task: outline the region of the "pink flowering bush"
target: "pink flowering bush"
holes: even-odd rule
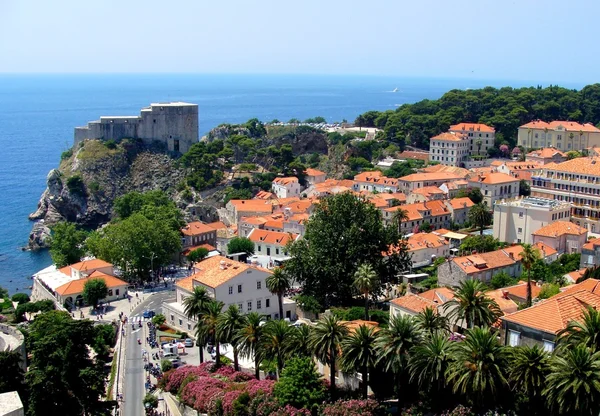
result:
[[[226,382],[214,377],[207,376],[203,376],[189,383],[184,387],[181,393],[181,398],[182,402],[200,412],[204,413],[208,412],[209,407],[213,398],[221,393],[227,386]]]
[[[311,416],[311,412],[306,409],[296,409],[295,407],[288,405],[285,406],[285,407],[277,409],[277,410],[272,412],[269,416]]]
[[[371,399],[365,400],[340,400],[334,403],[326,405],[323,409],[322,414],[324,416],[374,416],[379,406],[378,402]]]

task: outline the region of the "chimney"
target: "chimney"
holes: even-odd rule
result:
[[[509,291],[503,290],[502,293],[503,298],[505,299],[509,299],[508,292]]]
[[[513,260],[514,260],[514,253],[512,252],[510,252],[508,253],[510,258]]]

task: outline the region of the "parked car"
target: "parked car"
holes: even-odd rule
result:
[[[155,316],[156,315],[155,311],[151,310],[145,310],[143,313],[143,317],[147,319],[149,319]]]
[[[178,357],[174,358],[170,358],[169,360],[173,366],[175,368],[176,368],[182,365],[182,362],[180,358]]]
[[[175,359],[179,359],[179,358],[178,354],[171,352],[167,353],[165,353],[162,358],[165,359],[170,359],[168,360]]]
[[[193,347],[194,345],[194,341],[192,339],[188,338],[186,339],[185,339],[184,343],[185,347]]]

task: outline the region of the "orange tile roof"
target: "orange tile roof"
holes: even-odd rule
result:
[[[590,278],[580,283],[562,288],[562,292],[554,296],[556,297],[561,296],[565,296],[576,292],[580,290],[585,290],[595,294],[600,295],[600,280],[594,279],[595,278]]]
[[[507,166],[512,173],[512,171],[529,170],[533,170],[540,169],[543,165],[536,161],[528,161],[524,162],[504,162],[499,165],[503,165]]]
[[[366,172],[362,172],[354,176],[354,181],[357,182],[371,182],[374,180],[373,179],[382,177],[383,175],[381,171],[368,171]]]
[[[81,271],[87,271],[93,269],[108,267],[112,267],[112,264],[100,259],[89,259],[91,260],[85,260],[65,267],[69,267]],[[70,275],[70,271],[64,274]]]
[[[494,133],[495,129],[487,125],[480,123],[461,123],[450,126],[449,131],[474,131],[481,132]]]
[[[238,212],[268,212],[268,213],[272,212],[272,205],[271,201],[257,200],[230,200],[229,202],[234,206]]]
[[[498,250],[490,252],[452,258],[452,262],[455,264],[467,274],[471,274],[493,269],[514,265],[519,256],[513,254],[514,258],[511,258],[507,251],[503,250]],[[521,246],[515,246],[519,247],[519,251],[523,251]]]
[[[478,177],[472,177],[470,180],[471,183],[481,183],[493,185],[507,183],[518,183],[520,180],[508,174],[503,173],[499,172],[492,172],[486,174],[480,178]]]
[[[583,314],[588,307],[596,309],[600,307],[600,295],[583,289],[565,294],[557,295],[542,301],[530,307],[500,318],[503,321],[510,322],[551,334],[555,334],[566,327],[569,322],[581,320]]]
[[[288,221],[295,221],[301,223],[305,222],[306,221],[310,218],[310,215],[305,213],[300,213],[302,214],[295,214],[290,217]]]
[[[459,209],[470,208],[475,205],[474,204],[469,197],[462,197],[460,198],[454,198],[449,200],[450,203],[453,209]]]
[[[430,153],[426,152],[408,151],[404,151],[398,154],[398,159],[411,159],[418,160],[429,161],[429,154]]]
[[[305,213],[309,211],[313,205],[313,201],[309,200],[302,200],[300,201],[294,202],[286,204],[283,207],[284,210],[288,210],[295,214],[298,213]]]
[[[319,170],[311,168],[307,168],[304,173],[308,176],[320,176],[325,175],[325,172],[323,172]]]
[[[264,225],[268,220],[264,217],[242,217],[240,221],[240,223],[244,223],[252,225]]]
[[[283,229],[283,219],[276,219],[278,220],[271,219],[273,220],[269,220],[264,223],[264,226],[270,228],[276,228],[284,230]]]
[[[292,183],[296,183],[298,182],[298,178],[296,177],[278,177],[273,180],[273,183],[284,186]]]
[[[273,193],[261,190],[254,196],[254,199],[267,200],[275,198]]]
[[[215,288],[252,268],[271,273],[269,270],[232,260],[222,256],[213,256],[195,264],[194,269],[195,273],[191,277],[191,281],[196,281],[208,287]],[[189,283],[187,282],[179,286],[185,288],[189,287]]]
[[[595,176],[600,176],[600,158],[596,157],[581,157],[558,163],[550,163],[542,167],[544,171],[553,171],[571,173],[592,175]]]
[[[55,292],[62,296],[81,294],[84,290],[85,283],[91,279],[103,279],[109,289],[122,286],[127,286],[128,283],[113,276],[100,272],[96,270],[92,273],[86,278],[78,279],[64,284],[56,288]]]
[[[546,258],[553,255],[558,253],[559,252],[550,246],[542,242],[536,242],[538,243],[533,244],[534,247],[540,250],[540,255],[544,258]]]
[[[437,304],[433,301],[422,297],[412,293],[408,292],[404,296],[391,300],[391,304],[412,312],[416,314],[424,310],[429,307],[435,310],[437,308]]]
[[[451,141],[456,142],[460,142],[468,139],[465,135],[458,133],[444,132],[434,137],[430,138],[430,140]]]
[[[455,173],[447,172],[439,171],[441,172],[435,172],[417,173],[398,178],[399,181],[411,182],[434,181],[448,181],[460,179],[463,179],[463,176]]]
[[[452,173],[459,176],[463,179],[469,175],[469,170],[460,167],[444,165],[439,164],[437,165],[432,165],[422,169],[419,169],[420,172],[425,173],[430,173],[443,172]]]
[[[499,289],[508,292],[508,294],[518,298],[525,299],[527,298],[527,282],[520,282],[519,284]],[[531,283],[532,298],[537,298],[541,291],[541,287],[534,282]]]
[[[209,252],[211,251],[215,251],[216,249],[215,247],[209,244],[203,244],[199,245],[191,247],[188,248],[183,251],[182,252],[183,255],[186,256],[191,252],[199,248],[204,248],[208,250]]]
[[[516,302],[509,298],[504,295],[503,289],[497,289],[491,291],[485,292],[486,297],[494,300],[498,305],[501,310],[504,314],[508,314],[516,312],[518,310],[518,306]]]
[[[533,235],[539,236],[550,237],[555,237],[565,235],[582,235],[587,233],[586,229],[575,224],[567,221],[555,221],[533,232]]]
[[[408,251],[414,251],[429,248],[437,248],[442,247],[449,244],[444,238],[434,234],[428,233],[418,233],[411,236],[406,240]]]
[[[452,231],[444,228],[440,228],[442,229],[438,229],[431,232],[433,233],[442,236],[447,233]]]
[[[563,127],[567,131],[580,132],[578,131],[586,132],[599,133],[600,129],[596,128],[593,124],[589,123],[581,124],[577,122],[571,121],[557,121],[545,122],[541,120],[535,120],[523,125],[519,128],[543,129],[547,128],[553,130],[557,129],[559,127]]]
[[[214,228],[202,222],[197,221],[188,223],[185,227],[181,229],[182,234],[189,236],[194,236],[215,231]]]
[[[445,194],[442,190],[435,186],[424,186],[426,187],[419,188],[411,191],[411,193],[418,194],[420,194],[427,197],[434,195],[438,195]]]
[[[297,234],[288,233],[276,231],[272,231],[257,229],[253,229],[248,237],[252,242],[259,243],[275,244],[285,246],[290,240],[293,241],[299,238]]]
[[[418,296],[422,297],[435,303],[439,305],[451,300],[455,297],[454,292],[452,289],[444,287],[440,287],[438,288],[434,288],[419,294]]]
[[[582,249],[591,250],[591,251],[595,250],[595,247],[600,246],[600,238],[597,238],[589,240],[582,246]]]
[[[217,222],[214,222],[206,224],[208,226],[216,230],[224,228],[228,228],[227,227],[224,223],[220,221],[215,221]]]
[[[379,327],[379,323],[374,321],[367,321],[360,319],[356,320],[348,321],[340,321],[350,332],[351,333],[355,331],[359,326],[364,325],[368,327],[372,327],[376,328]]]
[[[190,292],[193,292],[193,276],[189,276],[179,280],[176,282],[176,286]]]
[[[527,154],[527,156],[543,158],[545,159],[548,158],[552,158],[556,155],[558,155],[564,158],[568,157],[567,156],[566,153],[554,148],[541,148],[543,149],[534,150]]]
[[[568,273],[567,274],[574,284],[579,278],[583,277],[584,274],[587,269],[585,268],[584,268]]]

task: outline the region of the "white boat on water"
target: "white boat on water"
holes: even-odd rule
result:
[[[393,88],[395,89],[391,91],[395,93],[398,91],[398,88]]]

